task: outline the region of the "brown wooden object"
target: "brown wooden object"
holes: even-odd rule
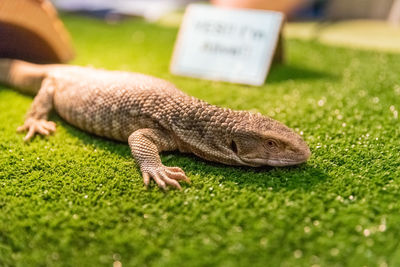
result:
[[[56,10],[48,0],[0,0],[0,58],[15,58],[40,63],[63,63],[72,59],[74,55],[69,36],[61,21],[58,18]]]
[[[400,24],[400,0],[396,0],[394,1],[389,14],[388,21],[393,24],[399,26]]]

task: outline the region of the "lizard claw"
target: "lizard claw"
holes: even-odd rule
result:
[[[151,177],[156,182],[158,186],[164,190],[167,190],[167,185],[174,187],[180,190],[182,190],[182,189],[178,181],[183,180],[189,183],[190,183],[190,179],[186,176],[183,170],[177,167],[168,167],[165,166],[151,170],[145,171],[143,173],[143,181],[146,187],[148,187]]]
[[[54,122],[45,120],[39,120],[31,118],[25,121],[24,125],[17,128],[17,131],[20,132],[28,131],[27,135],[24,137],[24,141],[28,141],[37,133],[42,135],[46,135],[46,136],[56,131],[56,125]]]

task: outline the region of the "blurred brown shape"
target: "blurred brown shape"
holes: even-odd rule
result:
[[[328,2],[326,11],[326,15],[328,19],[338,20],[349,19],[368,19],[383,20],[388,19],[391,9],[395,10],[396,0],[337,0],[332,0]]]
[[[57,16],[56,10],[48,0],[0,0],[0,58],[16,58],[39,63],[61,63],[66,62],[72,59],[74,55],[69,36],[62,23]]]
[[[216,5],[229,7],[240,8],[261,9],[277,11],[284,13],[287,16],[291,14],[308,2],[307,0],[211,0],[212,3]]]
[[[389,14],[388,21],[393,24],[399,26],[400,24],[400,0],[396,0],[394,1]]]

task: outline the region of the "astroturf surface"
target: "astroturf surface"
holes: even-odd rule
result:
[[[260,112],[279,120],[303,134],[313,154],[307,163],[297,167],[260,169],[232,167],[204,161],[194,156],[177,153],[162,153],[163,164],[182,167],[192,180],[192,185],[183,184],[183,192],[172,190],[166,193],[153,186],[145,191],[140,174],[127,145],[93,136],[71,126],[54,114],[50,117],[58,124],[56,134],[48,138],[37,137],[29,144],[23,143],[21,134],[16,134],[16,128],[21,124],[33,99],[3,85],[0,89],[0,266],[111,266],[118,261],[124,266],[380,266],[400,266],[400,123],[398,117],[400,106],[400,55],[336,48],[308,41],[286,40],[286,64],[273,67],[265,86],[253,87],[178,77],[169,74],[168,67],[177,30],[132,19],[115,25],[95,20],[65,15],[63,19],[73,38],[77,53],[75,64],[146,73],[170,80],[187,93],[219,106]]]

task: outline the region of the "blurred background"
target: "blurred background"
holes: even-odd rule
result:
[[[68,62],[73,58],[74,54],[69,35],[58,18],[56,8],[61,14],[77,13],[103,20],[113,25],[128,18],[138,18],[164,26],[176,28],[180,26],[186,5],[197,2],[210,3],[216,6],[232,8],[245,8],[280,11],[286,15],[287,22],[284,28],[284,37],[310,40],[317,40],[323,43],[351,46],[359,48],[374,49],[392,52],[400,52],[400,0],[264,0],[214,0],[206,1],[184,0],[50,0],[0,0],[0,36],[8,36],[0,39],[0,57],[20,58],[42,63],[55,62]]]
[[[286,16],[288,22],[284,28],[284,37],[317,40],[324,43],[349,46],[358,48],[375,49],[392,52],[400,52],[400,0],[278,0],[213,0],[207,1],[185,0],[116,0],[112,1],[104,0],[52,0],[57,8],[65,12],[78,12],[105,19],[112,24],[127,17],[137,16],[153,22],[160,22],[167,26],[179,27],[185,7],[189,4],[197,2],[209,2],[214,5],[224,7],[272,10],[283,12]]]
[[[312,19],[331,20],[362,19],[370,19],[387,21],[398,25],[400,22],[400,0],[354,0],[350,1],[346,0],[278,0],[211,0],[210,3],[221,6],[273,10],[284,12],[287,16],[289,20],[308,20]],[[142,16],[149,20],[157,20],[172,11],[182,9],[187,5],[194,2],[204,2],[206,1],[186,0],[116,0],[112,1],[106,0],[52,0],[56,7],[65,11],[83,12],[97,16],[108,18],[116,17],[125,15],[132,16]]]

